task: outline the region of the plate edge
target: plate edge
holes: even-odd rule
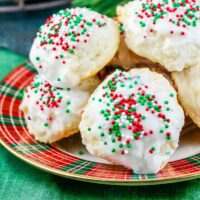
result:
[[[180,176],[181,177],[171,178],[151,179],[140,181],[142,180],[128,181],[109,180],[102,178],[98,177],[92,178],[90,176],[84,175],[80,175],[68,172],[61,171],[61,170],[50,167],[33,160],[29,158],[27,158],[16,151],[11,147],[7,144],[0,138],[0,144],[7,150],[12,154],[21,160],[28,164],[41,170],[52,174],[57,175],[62,177],[80,181],[93,183],[109,185],[113,185],[130,186],[136,186],[153,185],[157,185],[173,183],[181,182],[200,178],[200,173],[196,173],[192,175]]]

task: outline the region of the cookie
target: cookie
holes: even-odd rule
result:
[[[99,83],[97,78],[92,78],[88,81],[84,81],[81,85],[71,89],[72,88],[63,89],[51,86],[50,84],[42,79],[38,76],[36,76],[33,81],[25,90],[23,100],[20,106],[20,108],[23,112],[29,132],[34,135],[35,139],[41,142],[47,143],[51,143],[59,140],[63,138],[68,137],[73,134],[77,133],[79,130],[78,128],[81,117],[81,113],[85,106],[91,93],[97,85]]]
[[[178,146],[180,132],[184,124],[184,114],[180,105],[178,104],[176,92],[167,79],[165,79],[162,75],[145,68],[143,69],[133,69],[128,72],[124,72],[117,70],[106,78],[97,88],[91,96],[85,109],[79,126],[81,133],[83,143],[91,154],[104,158],[116,164],[120,164],[132,169],[139,174],[156,173],[164,167]]]
[[[47,81],[52,85],[56,87],[60,87],[65,89],[68,87],[75,87],[84,80],[94,75],[104,67],[114,57],[119,45],[119,33],[118,24],[112,19],[86,8],[74,8],[72,9],[68,9],[62,10],[48,18],[45,23],[40,28],[35,39],[30,52],[30,60],[38,71],[41,77]]]
[[[140,56],[136,54],[128,48],[126,43],[125,40],[125,36],[123,30],[121,25],[120,31],[121,30],[120,42],[118,50],[115,55],[111,61],[108,65],[113,66],[119,66],[126,70],[133,69],[131,68],[143,66],[150,66],[148,67],[154,66],[155,68],[155,63],[152,62],[148,59]]]
[[[118,18],[124,27],[125,33],[125,40],[128,47],[136,54],[149,59],[155,63],[159,63],[169,71],[180,71],[186,68],[195,66],[200,63],[200,14],[199,10],[200,4],[200,0],[188,1],[184,1],[182,2],[170,0],[166,1],[164,0],[160,1],[156,0],[155,1],[137,0],[130,2],[124,6],[119,6],[117,10]]]
[[[173,79],[178,92],[178,96],[181,103],[187,115],[189,115],[192,120],[200,127],[200,65],[198,65],[198,66],[187,69],[181,72],[176,72],[172,73],[172,79]]]

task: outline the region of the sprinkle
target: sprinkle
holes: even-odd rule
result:
[[[81,151],[78,151],[79,156],[80,155],[84,155],[84,152],[80,150]]]
[[[123,24],[120,24],[119,29],[121,35],[123,35],[125,31],[123,27]]]
[[[164,100],[164,104],[168,104],[170,102],[166,100],[165,102]]]
[[[39,61],[40,59],[40,57],[36,57],[36,60]]]
[[[67,108],[66,113],[70,113],[70,110],[68,109]]]
[[[69,101],[68,100],[66,104],[69,105],[72,103]]]
[[[100,134],[101,138],[102,137],[106,135],[103,133]]]

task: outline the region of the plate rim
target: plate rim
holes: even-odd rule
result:
[[[177,177],[173,178],[161,178],[140,180],[131,180],[123,181],[113,180],[108,180],[105,178],[95,177],[91,178],[91,176],[84,175],[80,174],[76,174],[65,171],[64,171],[47,166],[29,158],[28,158],[22,154],[16,151],[0,138],[0,144],[8,151],[13,155],[26,163],[43,171],[49,173],[62,177],[80,181],[94,183],[107,185],[111,185],[132,186],[136,186],[155,185],[159,185],[163,184],[176,183],[191,180],[200,178],[200,173],[195,173],[191,175],[190,174]]]

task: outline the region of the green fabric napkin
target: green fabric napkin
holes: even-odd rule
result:
[[[200,179],[191,181],[167,185],[138,187],[112,186],[94,184],[71,180],[46,173],[27,164],[15,157],[6,150],[0,145],[0,200],[57,200],[86,199],[88,200],[93,199],[97,200],[108,199],[132,199],[136,200],[138,199],[142,200],[151,199],[186,199],[195,200],[200,199]],[[0,78],[2,79],[8,72],[26,59],[26,58],[4,49],[0,49]]]

